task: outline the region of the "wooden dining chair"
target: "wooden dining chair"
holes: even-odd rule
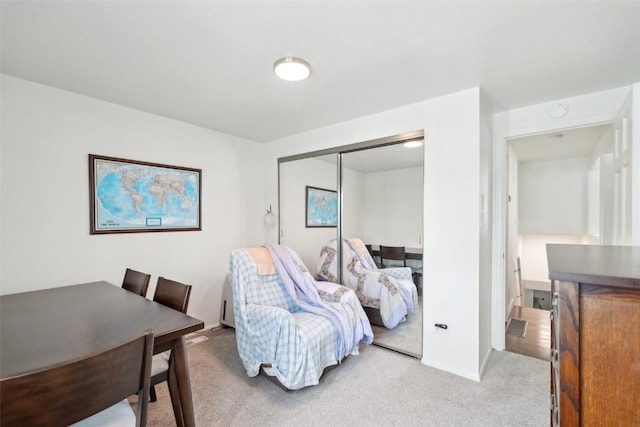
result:
[[[389,246],[384,246],[380,245],[380,249],[381,267],[384,268],[396,266],[407,266],[406,261],[406,256],[405,247]],[[399,263],[386,263],[385,260],[400,261]]]
[[[191,286],[183,283],[159,277],[153,299],[156,302],[186,314],[190,298]],[[169,356],[165,353],[160,353],[153,356],[152,364],[150,397],[153,403],[158,399],[155,390],[155,385],[165,381],[169,381],[170,370],[169,368],[172,363],[172,352]],[[168,390],[172,394],[173,392],[171,385]],[[176,401],[172,397],[172,402]],[[179,408],[174,408],[174,412],[176,409],[180,410]],[[168,383],[172,384],[173,380]]]
[[[370,255],[374,261],[374,262],[376,265],[376,267],[380,268],[381,263],[375,258],[378,258],[374,255],[374,251],[372,245],[373,244],[365,244],[365,246]]]
[[[151,364],[153,348],[153,331],[146,331],[136,337],[100,352],[45,369],[5,379],[0,382],[0,424],[4,426],[73,426],[126,425],[145,426],[147,418]],[[137,393],[138,401],[135,415],[127,399]]]
[[[122,285],[123,288],[127,290],[137,294],[143,297],[146,297],[148,286],[150,281],[151,275],[127,268],[125,274]]]
[[[372,245],[370,244],[365,244],[365,246],[370,255],[373,257],[373,252]]]

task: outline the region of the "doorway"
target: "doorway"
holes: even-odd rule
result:
[[[505,336],[505,350],[545,360],[549,359],[551,284],[548,278],[546,255],[546,243],[578,244],[597,244],[611,241],[611,222],[613,207],[613,183],[612,158],[614,131],[612,124],[601,124],[507,139],[507,176],[505,304],[506,325]]]
[[[596,94],[590,94],[569,99],[562,103],[550,105],[552,107],[560,104],[570,106],[568,115],[559,119],[550,116],[544,104],[537,105],[494,115],[493,173],[493,198],[492,301],[491,339],[493,348],[500,351],[505,349],[505,327],[509,313],[506,309],[511,298],[507,294],[513,290],[513,269],[508,268],[507,250],[506,209],[508,196],[506,183],[507,179],[506,162],[509,139],[541,133],[557,132],[568,129],[607,123],[613,123],[615,144],[614,157],[615,193],[613,223],[615,232],[612,244],[619,245],[629,241],[640,245],[640,198],[635,196],[640,185],[640,175],[637,168],[632,167],[633,162],[640,164],[640,150],[634,150],[634,135],[640,135],[640,123],[632,120],[633,107],[638,105],[640,92],[638,84]]]

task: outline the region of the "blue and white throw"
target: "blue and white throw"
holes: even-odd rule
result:
[[[263,369],[267,374],[274,376],[288,389],[297,389],[318,383],[325,367],[337,364],[347,355],[357,355],[359,351],[358,345],[361,341],[368,344],[372,342],[373,334],[366,315],[353,291],[334,283],[315,282],[295,252],[288,248],[276,245],[268,247],[276,269],[276,274],[258,274],[258,266],[248,249],[237,249],[232,252],[230,260],[230,274],[233,291],[235,321],[238,351],[248,375],[253,376],[258,374],[263,363],[272,365]]]

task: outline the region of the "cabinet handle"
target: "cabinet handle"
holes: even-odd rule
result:
[[[552,307],[557,307],[558,305],[558,292],[554,292],[553,294],[552,303]]]
[[[557,366],[558,362],[558,350],[554,348],[555,349],[551,349],[550,358],[551,363],[554,368]]]

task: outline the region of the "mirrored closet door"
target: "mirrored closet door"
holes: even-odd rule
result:
[[[381,267],[380,246],[401,247],[405,250],[405,259],[398,261],[384,260],[384,264],[406,265],[411,268],[413,285],[418,292],[417,307],[392,329],[371,323],[374,330],[374,344],[418,358],[422,355],[422,264],[423,186],[423,132],[419,131],[371,141],[279,159],[279,242],[295,250],[315,277],[318,271],[322,248],[332,241],[339,260],[345,260],[341,245],[336,245],[339,239],[359,239],[369,247],[377,265]],[[342,273],[348,266],[344,263],[336,281],[343,283]],[[335,206],[338,212],[328,208],[326,203]]]
[[[423,146],[407,147],[402,143],[346,153],[342,154],[343,226],[343,235],[345,239],[357,237],[370,248],[377,266],[407,266],[412,269],[412,277],[418,292],[418,304],[413,313],[408,314],[405,321],[390,329],[380,325],[372,324],[375,344],[418,357],[422,355],[422,297],[421,286],[423,207]],[[380,255],[380,246],[405,249],[404,259],[398,260],[386,259],[382,261]]]

